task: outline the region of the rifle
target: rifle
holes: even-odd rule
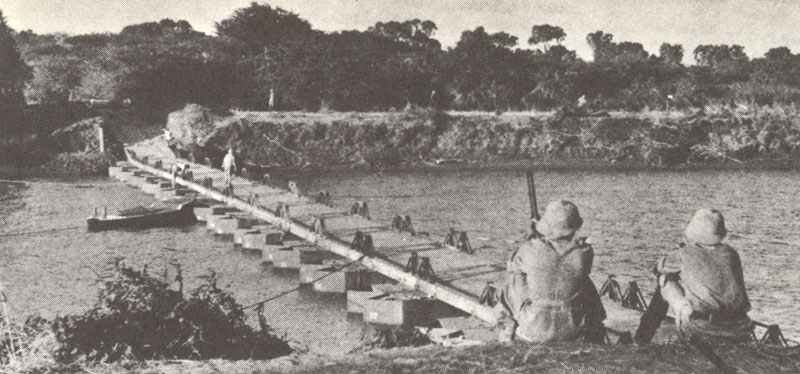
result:
[[[666,318],[669,307],[668,303],[663,298],[660,292],[660,288],[657,288],[648,306],[640,319],[640,323],[635,333],[634,340],[639,345],[650,343],[656,332],[665,318]]]
[[[528,196],[530,209],[531,229],[531,233],[528,239],[541,237],[541,235],[536,229],[536,222],[540,220],[536,195],[535,185],[533,173],[532,171],[526,171],[526,177],[528,192]]]
[[[661,294],[661,287],[657,285],[654,294],[640,319],[640,323],[635,333],[634,340],[638,345],[650,343],[661,324],[667,317],[669,305]],[[666,276],[668,280],[679,280],[678,273],[663,273],[664,259],[662,259],[652,268],[652,272],[657,280],[662,275]]]

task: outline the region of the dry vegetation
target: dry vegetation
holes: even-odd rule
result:
[[[139,365],[146,360],[204,360],[215,359],[238,360],[266,360],[290,354],[292,350],[285,338],[276,336],[260,312],[258,329],[247,323],[246,311],[229,293],[218,288],[216,274],[210,273],[204,284],[184,294],[180,265],[176,264],[175,280],[166,279],[168,272],[165,268],[163,278],[148,274],[147,270],[136,270],[116,261],[97,280],[103,284],[94,307],[81,314],[61,316],[50,321],[37,317],[30,317],[21,325],[11,312],[6,299],[0,288],[0,369],[13,372],[88,371],[91,367],[101,366],[119,368],[124,366]]]
[[[187,360],[128,361],[111,364],[89,363],[60,369],[64,372],[113,373],[121,372],[140,373],[311,373],[339,374],[410,373],[572,373],[719,373],[715,366],[689,344],[677,343],[640,347],[629,345],[604,346],[562,343],[543,345],[516,343],[511,345],[493,344],[459,348],[432,346],[378,350],[335,358],[306,355],[293,355],[267,361],[249,360],[236,361],[222,360],[191,361]],[[734,367],[738,373],[795,373],[800,371],[800,350],[754,346],[715,346],[715,351],[728,365]]]
[[[540,345],[516,343],[511,345],[493,344],[464,348],[429,347],[412,349],[402,349],[377,352],[319,366],[304,368],[298,372],[353,373],[481,373],[646,373],[652,372],[673,373],[695,373],[716,372],[715,366],[690,345],[678,343],[640,347],[629,345],[600,346],[596,345],[578,345],[567,343]],[[726,363],[744,373],[793,373],[800,371],[800,351],[796,350],[768,348],[756,346],[716,346],[715,350]]]

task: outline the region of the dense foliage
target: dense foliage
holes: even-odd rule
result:
[[[29,69],[20,56],[12,31],[8,26],[1,10],[0,13],[0,134],[8,130],[13,130],[22,124],[22,119],[24,103],[22,93],[24,83],[28,78],[30,74]]]
[[[289,354],[291,350],[286,341],[274,335],[262,316],[259,314],[260,329],[254,329],[246,323],[246,316],[242,306],[228,293],[218,288],[214,273],[208,276],[205,283],[189,293],[187,298],[183,294],[180,266],[174,281],[179,284],[176,289],[166,280],[148,274],[146,270],[140,271],[116,262],[110,274],[104,278],[104,286],[100,293],[95,307],[82,314],[59,317],[51,324],[60,348],[54,353],[57,359],[68,362],[79,358],[109,362],[121,359],[162,359],[177,358],[200,359],[218,358],[235,359],[266,359]]]
[[[61,34],[38,35],[28,30],[15,34],[23,59],[34,71],[24,91],[29,102],[47,103],[75,99],[113,99],[157,115],[180,107],[188,101],[205,105],[260,110],[270,107],[282,110],[332,110],[383,111],[417,105],[488,111],[544,109],[581,105],[591,110],[631,110],[700,107],[708,104],[741,106],[791,104],[800,101],[800,56],[783,47],[773,48],[761,58],[749,58],[741,45],[701,45],[691,50],[680,45],[664,43],[656,54],[649,53],[640,43],[615,40],[613,34],[603,31],[590,32],[585,39],[593,51],[593,62],[584,61],[560,43],[567,35],[561,27],[545,24],[532,26],[527,42],[534,49],[518,48],[518,37],[504,32],[491,32],[482,27],[464,31],[455,47],[444,49],[434,37],[438,26],[429,20],[381,21],[363,31],[320,32],[299,15],[269,5],[253,3],[216,23],[216,36],[196,32],[187,21],[170,19],[127,26],[119,33],[68,36]],[[0,52],[4,53],[13,43],[0,32]],[[684,56],[690,52],[695,64],[685,65]],[[15,62],[14,69],[24,69]],[[19,87],[19,79],[12,86]]]

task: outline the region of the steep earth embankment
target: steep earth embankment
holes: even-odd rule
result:
[[[169,115],[167,127],[175,137],[175,145],[183,156],[218,164],[227,148],[233,145],[239,159],[250,165],[275,166],[295,166],[306,165],[318,168],[344,165],[382,167],[411,166],[439,159],[454,159],[482,164],[491,164],[530,160],[539,164],[564,166],[577,165],[635,167],[731,166],[754,165],[769,167],[797,167],[800,153],[800,115],[779,110],[750,113],[719,112],[715,113],[673,113],[668,116],[661,113],[627,113],[586,116],[558,113],[546,115],[503,114],[448,114],[428,111],[388,113],[215,113],[205,108],[191,104]]]

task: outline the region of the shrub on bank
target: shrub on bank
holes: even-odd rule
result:
[[[216,276],[212,273],[203,284],[188,294],[188,298],[184,297],[180,270],[175,278],[179,288],[174,290],[167,281],[150,276],[145,270],[139,271],[117,262],[99,294],[95,307],[82,314],[56,318],[52,326],[60,345],[56,353],[57,359],[68,362],[82,357],[88,360],[113,362],[123,358],[140,360],[151,359],[268,359],[289,354],[292,350],[284,339],[274,335],[262,316],[259,316],[260,328],[256,329],[247,324],[243,307],[227,292],[217,287]]]
[[[52,177],[83,177],[107,175],[108,167],[114,163],[115,157],[105,153],[85,152],[78,152],[74,153],[59,153],[40,167],[42,174]]]
[[[0,140],[0,165],[8,165],[18,167],[34,167],[40,165],[48,160],[51,154],[45,139],[36,135],[21,135],[15,136],[2,137]]]
[[[32,134],[15,136],[0,140],[0,165],[19,168],[23,175],[41,175],[49,177],[81,177],[106,175],[108,167],[115,161],[124,157],[123,146],[116,134],[123,126],[108,120],[103,116],[97,116],[81,120],[70,125],[56,130],[48,134]],[[104,129],[102,142],[98,137],[100,128]],[[101,142],[104,146],[103,153],[100,149]]]
[[[35,349],[38,357],[47,357],[43,365],[51,365],[57,362],[63,364],[79,361],[113,362],[122,360],[187,359],[203,360],[216,358],[233,360],[250,359],[269,359],[289,354],[292,350],[285,338],[276,336],[259,312],[259,329],[248,325],[244,308],[229,293],[218,288],[215,274],[210,274],[202,285],[184,295],[182,278],[179,265],[175,283],[152,276],[145,270],[136,270],[117,261],[101,279],[104,283],[94,307],[81,314],[58,317],[52,322],[33,317],[24,325],[10,329],[14,334],[4,334],[0,342],[0,364],[6,364],[30,356]]]

